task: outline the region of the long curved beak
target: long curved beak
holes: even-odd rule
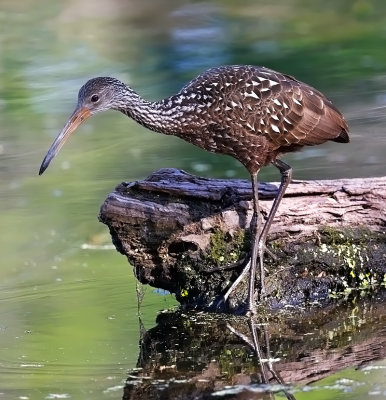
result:
[[[39,171],[39,175],[43,174],[43,173],[47,168],[52,160],[58,153],[61,148],[74,131],[76,130],[78,126],[91,116],[89,109],[82,107],[77,107],[62,130],[56,138],[47,153],[42,163]]]

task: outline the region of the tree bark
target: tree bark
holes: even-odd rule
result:
[[[120,184],[107,198],[101,208],[99,219],[108,226],[117,250],[126,255],[140,281],[176,294],[177,301],[189,308],[238,312],[245,301],[246,286],[241,283],[226,306],[218,303],[225,291],[237,277],[249,252],[249,225],[252,215],[252,195],[250,182],[243,180],[210,179],[197,177],[176,169],[161,169],[142,181]],[[340,293],[354,287],[368,288],[383,281],[386,270],[385,264],[386,252],[386,177],[375,178],[309,181],[292,181],[281,203],[268,237],[270,250],[276,254],[277,260],[266,257],[265,264],[268,269],[266,283],[268,294],[266,303],[271,307],[315,301],[322,302],[327,300],[332,292]],[[259,187],[260,207],[266,218],[278,189],[279,183],[260,183]],[[221,268],[225,265],[233,265],[233,268]]]

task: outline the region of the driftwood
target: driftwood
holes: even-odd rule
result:
[[[237,276],[249,251],[249,237],[248,228],[252,214],[251,187],[249,181],[200,178],[175,169],[164,169],[154,173],[145,180],[121,184],[107,198],[101,208],[99,219],[109,226],[113,241],[118,251],[127,256],[134,269],[135,275],[140,281],[176,294],[176,299],[186,306],[203,309],[237,310],[245,300],[245,288],[241,284],[228,305],[218,305],[222,295]],[[268,238],[270,249],[278,256],[276,261],[267,256],[265,264],[268,269],[267,275],[268,303],[271,307],[326,300],[332,292],[341,292],[351,287],[368,287],[382,281],[386,272],[385,262],[386,254],[386,177],[375,178],[311,181],[293,181],[288,188],[276,216]],[[263,183],[259,185],[260,203],[263,215],[267,215],[278,187],[277,183]],[[221,269],[224,265],[234,265],[239,261],[240,268]]]

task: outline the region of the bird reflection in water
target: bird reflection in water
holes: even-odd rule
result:
[[[273,364],[275,360],[272,357],[270,348],[268,326],[267,324],[257,324],[253,318],[248,318],[248,325],[250,333],[250,337],[240,332],[229,323],[227,323],[227,328],[249,346],[253,351],[256,357],[257,364],[256,367],[260,369],[260,382],[265,385],[277,383],[282,387],[279,391],[283,393],[288,400],[296,400],[295,396],[286,388],[286,384],[280,376],[279,372],[275,371]],[[262,347],[259,342],[258,333],[259,331],[264,340],[265,348],[265,355],[263,354]],[[268,386],[266,391],[267,399],[274,399],[275,397],[269,386]],[[271,375],[271,380],[269,376],[269,375]]]

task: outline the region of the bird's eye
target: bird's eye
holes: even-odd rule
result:
[[[99,100],[99,96],[95,94],[91,96],[91,101],[94,103],[98,101]]]

